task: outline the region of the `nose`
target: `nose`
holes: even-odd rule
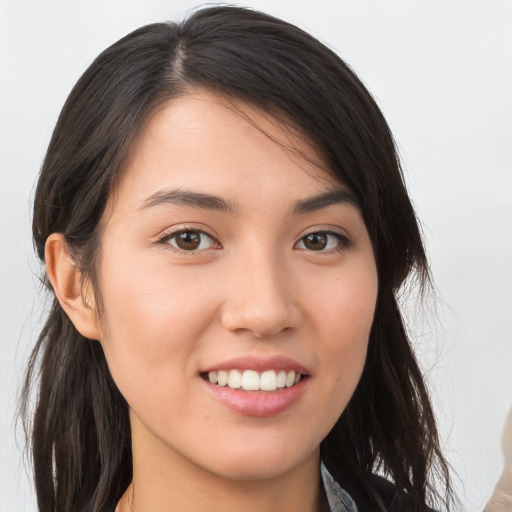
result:
[[[239,333],[246,333],[260,338],[274,336],[284,331],[298,327],[301,321],[301,314],[299,306],[292,292],[292,277],[286,269],[286,265],[275,256],[268,253],[259,252],[248,257],[240,257],[230,268],[225,294],[225,300],[221,314],[223,326],[229,331]]]

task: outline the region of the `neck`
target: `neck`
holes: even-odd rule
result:
[[[233,512],[243,510],[247,512],[318,512],[325,509],[325,495],[321,484],[319,466],[320,462],[318,449],[307,459],[291,469],[274,475],[246,476],[234,479],[208,471],[165,446],[158,446],[154,439],[149,442],[133,436],[133,481],[123,497],[117,510],[119,512],[152,512],[185,511]]]

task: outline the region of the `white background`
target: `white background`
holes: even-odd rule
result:
[[[465,511],[481,511],[503,466],[500,445],[501,428],[512,399],[512,6],[511,0],[391,0],[275,1],[255,0],[246,4],[294,22],[334,48],[356,71],[376,97],[394,131],[404,163],[408,185],[422,223],[438,291],[438,301],[426,312],[435,318],[415,322],[417,349],[431,386],[446,453],[458,475],[457,486]],[[35,340],[42,317],[44,298],[38,291],[39,266],[33,254],[30,235],[30,208],[37,174],[59,111],[74,82],[98,53],[126,33],[145,23],[180,17],[197,4],[189,1],[0,1],[0,437],[0,512],[36,511],[28,473],[22,461],[23,435],[14,433],[16,395],[28,352]]]

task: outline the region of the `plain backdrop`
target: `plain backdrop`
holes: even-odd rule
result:
[[[409,318],[417,350],[431,388],[446,453],[458,476],[456,483],[465,511],[481,511],[503,467],[499,443],[503,422],[512,399],[512,1],[508,0],[387,0],[280,1],[254,0],[245,4],[294,22],[334,48],[355,70],[375,96],[395,134],[404,165],[408,186],[422,223],[439,297],[420,315],[411,307]],[[149,22],[180,18],[198,3],[188,1],[0,1],[0,448],[0,512],[36,511],[27,465],[23,461],[23,435],[15,433],[16,397],[27,355],[37,336],[45,308],[38,278],[41,270],[33,254],[30,232],[31,204],[38,171],[59,112],[73,84],[97,54],[126,33]]]

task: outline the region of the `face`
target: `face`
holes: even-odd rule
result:
[[[150,119],[137,141],[105,215],[98,266],[103,307],[100,338],[114,380],[130,406],[134,454],[141,450],[154,455],[153,459],[188,464],[226,478],[246,479],[271,477],[285,473],[318,453],[319,446],[346,406],[362,373],[377,294],[377,273],[371,244],[362,216],[348,188],[310,161],[320,159],[313,149],[267,115],[239,102],[236,107],[210,92],[199,90],[169,102]]]

